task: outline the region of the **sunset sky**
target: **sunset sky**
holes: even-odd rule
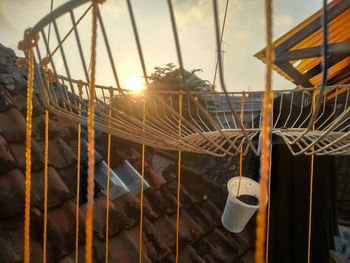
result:
[[[224,51],[225,78],[228,89],[232,91],[251,90],[261,90],[264,86],[264,64],[252,56],[265,46],[264,9],[264,0],[230,0],[223,47]],[[212,0],[174,0],[174,4],[185,67],[188,70],[200,68],[204,71],[197,75],[203,79],[212,81],[214,72],[216,53],[212,4]],[[166,0],[133,0],[133,4],[146,62],[149,75],[155,66],[162,66],[169,62],[177,63]],[[102,7],[102,13],[109,36],[121,81],[124,85],[131,78],[142,75],[125,2],[120,0],[107,0]],[[22,37],[25,28],[32,26],[49,12],[50,0],[0,0],[0,42],[6,46],[13,48],[17,54],[22,55],[16,49],[17,43]],[[275,0],[274,5],[274,40],[305,19],[321,7],[321,0]],[[98,48],[97,81],[102,84],[114,85],[102,43],[98,41]],[[78,78],[83,78],[78,60],[77,51],[74,46],[73,33],[71,39],[66,43],[67,47],[66,51],[73,77]],[[91,16],[87,16],[79,26],[87,62],[89,58],[91,27]],[[274,89],[292,88],[292,84],[275,74]],[[71,25],[67,15],[58,21],[62,36],[69,30]],[[65,74],[61,59],[58,53],[56,63],[61,74]],[[221,20],[223,16],[226,0],[219,0]],[[77,19],[88,6],[84,5],[75,12]],[[54,6],[56,7],[67,1],[54,0]],[[53,35],[50,44],[54,48],[57,42]]]

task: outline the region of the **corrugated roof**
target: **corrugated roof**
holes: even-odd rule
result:
[[[322,79],[322,72],[321,67],[322,59],[321,55],[322,39],[322,26],[321,22],[322,14],[322,9],[321,9],[279,38],[274,41],[275,55],[273,69],[290,81],[301,87],[316,86],[320,86]],[[346,84],[350,82],[350,0],[333,0],[328,6],[329,49],[329,85]],[[265,48],[254,55],[256,57],[265,63]]]

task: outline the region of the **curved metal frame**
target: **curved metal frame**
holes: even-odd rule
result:
[[[112,89],[116,97],[133,106],[135,99],[121,88],[110,46],[102,17],[98,11],[98,21],[116,84],[116,88],[97,85],[95,93],[100,90],[102,94],[102,99],[96,98],[95,102],[101,109],[96,115],[96,128],[126,139],[163,149],[177,150],[178,144],[182,144],[184,151],[212,154],[216,156],[237,155],[242,147],[246,154],[250,148],[255,154],[259,154],[259,150],[253,142],[260,132],[261,114],[259,109],[255,108],[257,99],[263,96],[263,92],[228,92],[225,83],[221,57],[219,52],[218,61],[220,81],[223,88],[223,93],[201,92],[191,92],[186,86],[183,62],[172,2],[168,0],[169,11],[174,38],[182,79],[182,87],[185,91],[152,91],[152,96],[146,94],[143,98],[150,107],[146,111],[147,121],[143,124],[142,115],[138,108],[131,110],[116,104],[112,110],[112,116],[108,117],[104,111],[108,99],[104,92]],[[349,99],[350,89],[348,85],[327,87],[323,85],[320,89],[311,88],[302,90],[275,91],[276,97],[280,97],[280,104],[277,116],[272,128],[272,133],[282,138],[294,155],[315,153],[320,155],[329,154],[350,154],[349,128],[350,114]],[[79,123],[86,124],[86,114],[77,115],[77,108],[80,104],[86,107],[86,101],[78,98],[78,84],[86,89],[81,93],[86,100],[90,97],[87,87],[89,81],[87,68],[73,10],[92,0],[73,0],[62,5],[43,18],[32,28],[30,36],[34,38],[37,34],[41,34],[48,56],[52,56],[44,28],[52,22],[54,32],[59,42],[63,39],[60,36],[56,19],[65,14],[70,14],[75,38],[85,76],[85,82],[72,79],[64,50],[64,43],[60,43],[56,49],[60,51],[67,77],[59,76],[53,81],[47,81],[39,45],[36,46],[36,58],[39,63],[36,67],[36,73],[39,89],[44,105],[52,112]],[[131,0],[126,0],[139,56],[146,84],[148,85],[146,65],[132,7]],[[176,103],[172,102],[172,98],[181,94],[185,96],[184,100],[188,116],[181,116],[183,126],[181,136],[179,138],[177,123],[179,116]],[[250,121],[238,117],[237,98],[245,95],[245,104],[254,103],[249,117]],[[305,95],[318,91],[316,110],[324,104],[321,112],[311,110],[304,106]],[[326,114],[325,107],[326,97],[321,96],[331,89],[336,89],[332,114]],[[347,89],[347,97],[342,113],[338,115],[338,91],[340,87]],[[213,0],[217,46],[220,52],[218,13],[216,1]],[[282,110],[285,110],[284,99],[289,94],[291,94],[287,118],[282,119]],[[314,131],[309,131],[310,122],[319,127]],[[52,71],[56,73],[55,61],[51,61]],[[301,101],[297,103],[296,93],[301,94]],[[211,109],[209,103],[215,103],[215,110]],[[294,112],[295,104],[299,106],[299,112]],[[145,136],[140,137],[144,132]]]

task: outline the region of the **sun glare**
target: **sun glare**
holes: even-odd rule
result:
[[[144,91],[145,89],[145,85],[142,78],[136,74],[131,74],[124,82],[126,90],[127,89],[135,93],[140,93]]]

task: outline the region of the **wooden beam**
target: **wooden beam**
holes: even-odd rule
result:
[[[290,77],[294,80],[294,84],[303,86],[304,87],[311,87],[314,85],[306,78],[291,64],[288,62],[284,61],[282,62],[278,62],[274,64],[277,66],[283,71]]]
[[[343,97],[345,96],[339,96],[341,95],[345,94],[344,93],[349,91],[349,88],[347,87],[342,87],[344,88],[341,88],[337,91],[338,92],[334,91],[329,95],[327,95],[327,99],[328,101],[334,99],[335,97],[339,97],[337,99],[337,103],[345,103],[346,98]]]
[[[321,19],[317,18],[307,26],[296,33],[284,42],[280,44],[280,45],[276,47],[275,52],[278,55],[285,51],[289,50],[307,37],[321,28]],[[350,1],[348,0],[343,0],[337,5],[328,10],[328,23],[334,19],[346,10],[350,8]]]
[[[279,53],[281,54],[276,55],[275,62],[278,61],[287,61],[303,59],[318,57],[322,57],[322,46],[315,46],[317,47],[312,47],[301,49],[293,50],[285,52]],[[331,44],[328,45],[328,53],[329,55],[333,55],[350,54],[350,41],[346,41],[348,42],[343,42]]]
[[[328,84],[331,85],[335,85],[337,84],[345,78],[348,78],[346,77],[350,76],[350,65],[349,65],[345,67],[333,77],[334,78],[329,79]]]
[[[322,72],[322,64],[320,63],[318,64],[303,74],[304,78],[309,79],[314,77]],[[330,68],[341,61],[349,56],[350,55],[346,54],[344,55],[335,55],[330,57],[328,61],[329,68]]]

